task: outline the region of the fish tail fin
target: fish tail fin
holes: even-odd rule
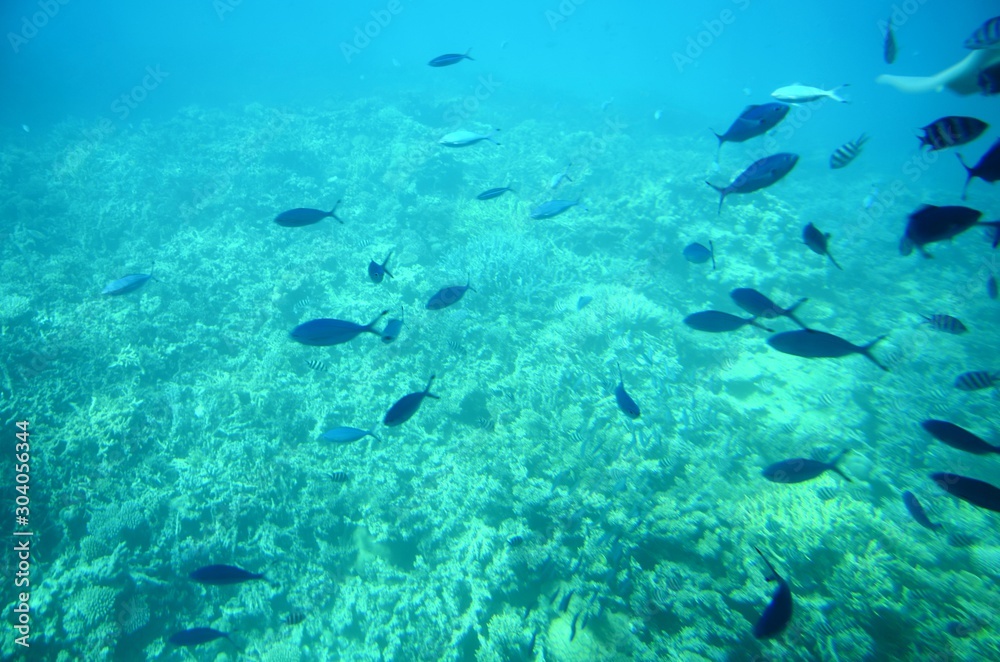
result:
[[[838,270],[844,270],[829,252],[826,252],[827,256],[834,265]]]
[[[498,146],[502,145],[498,140],[494,139],[494,135],[498,134],[501,130],[501,129],[494,127],[491,132],[491,133],[486,136],[487,140],[488,140]]]
[[[967,198],[967,189],[972,180],[975,176],[972,168],[969,167],[965,162],[961,154],[956,154],[959,161],[967,172],[967,178],[963,187],[961,198],[964,202]]]
[[[430,376],[424,391],[424,396],[429,397],[435,399],[441,399],[437,395],[430,393],[430,389],[434,380],[435,380],[436,376],[437,375],[433,374]]]
[[[871,352],[871,349],[877,344],[888,337],[888,333],[879,337],[867,344],[860,347],[859,352],[884,371],[889,372],[889,369],[877,360]]]
[[[342,224],[344,223],[342,219],[336,215],[336,211],[342,201],[341,199],[338,199],[333,208],[328,214]]]
[[[713,266],[713,270],[717,269],[716,268],[716,265],[714,251],[714,245],[712,241],[713,240],[709,240],[710,248],[710,253]],[[1000,237],[1000,232],[998,232],[998,237]]]
[[[723,204],[724,199],[726,195],[724,187],[720,187],[715,185],[710,182],[706,181],[705,183],[715,190],[720,193],[720,197],[718,209],[718,214],[721,215],[721,211]]]
[[[808,331],[810,329],[805,324],[794,315],[794,311],[798,309],[803,304],[807,302],[809,298],[801,298],[784,312],[785,317],[786,316],[803,329]]]
[[[389,310],[383,310],[370,322],[365,326],[365,331],[379,335],[382,335],[372,327],[384,316],[389,313]]]
[[[842,477],[848,482],[853,482],[839,467],[838,465],[845,455],[849,453],[850,449],[848,448],[843,450],[829,462],[830,469]]]
[[[841,103],[850,103],[850,101],[839,96],[835,93],[840,90],[846,87],[850,86],[850,83],[844,83],[834,88],[830,93],[830,97],[835,100]]]
[[[471,46],[464,54],[464,55],[466,58],[474,61],[474,57],[473,59],[470,54],[471,52]]]
[[[715,136],[718,140],[717,154],[716,161],[717,163],[721,154],[721,148],[725,140],[724,136],[719,134],[712,129],[710,129]]]
[[[995,221],[990,221],[981,223],[981,225],[992,227],[996,229],[996,231],[993,235],[992,242],[992,248],[996,249],[1000,243],[1000,219]]]
[[[760,550],[755,546],[752,547],[758,554],[764,562],[767,567],[770,573],[764,577],[768,581],[780,581],[780,577],[773,566]]]
[[[758,318],[753,318],[748,321],[750,325],[757,327],[773,334],[774,330],[765,326],[756,320]]]
[[[394,278],[394,275],[389,270],[384,267],[383,266],[383,270],[390,278]]]
[[[368,431],[368,435],[370,436],[380,443],[383,443],[381,438],[374,433],[374,428],[372,428],[372,429]]]

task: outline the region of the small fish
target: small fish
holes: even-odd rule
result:
[[[277,215],[274,220],[276,224],[286,227],[300,227],[314,224],[326,218],[331,217],[343,225],[343,220],[336,215],[337,208],[341,202],[339,199],[332,210],[328,212],[322,210],[309,208],[298,208],[285,211]]]
[[[181,631],[174,634],[169,637],[168,642],[180,646],[194,646],[213,641],[220,638],[225,638],[229,641],[229,634],[207,627],[198,627]]]
[[[371,333],[375,335],[381,335],[374,327],[375,323],[382,317],[387,314],[389,310],[383,310],[372,321],[365,325],[339,319],[323,318],[311,320],[297,326],[290,332],[290,337],[300,343],[315,346],[330,346],[345,343],[362,333]]]
[[[925,204],[909,215],[908,222],[899,246],[900,253],[904,256],[910,255],[915,247],[926,258],[933,257],[924,249],[927,244],[951,239],[977,225],[983,226],[1000,227],[1000,221],[981,222],[982,212],[967,207],[955,205],[947,206],[938,206]]]
[[[772,482],[789,484],[805,482],[818,477],[829,470],[836,473],[849,483],[853,481],[836,465],[850,449],[844,449],[830,463],[802,458],[796,458],[781,461],[768,466],[762,471],[762,475]]]
[[[921,128],[924,132],[924,136],[918,136],[921,147],[930,146],[930,151],[938,150],[962,145],[973,141],[983,134],[989,127],[987,123],[974,117],[960,116],[945,116]]]
[[[371,436],[377,441],[381,442],[380,438],[374,434],[374,430],[367,430],[351,427],[338,427],[325,431],[320,435],[322,439],[336,443],[351,443],[359,440],[367,436]]]
[[[958,319],[952,316],[945,314],[934,314],[927,316],[920,314],[929,325],[933,329],[947,333],[958,335],[968,332],[967,327]]]
[[[494,127],[489,134],[479,134],[465,130],[458,130],[445,135],[439,140],[439,144],[449,147],[463,147],[473,145],[481,141],[486,140],[499,146],[500,144],[493,136],[500,132],[500,129]]]
[[[426,304],[426,309],[431,310],[439,310],[450,306],[462,299],[467,290],[477,291],[468,282],[463,286],[450,286],[442,288],[431,297]]]
[[[624,385],[620,363],[616,362],[618,369],[620,381],[616,387],[614,392],[617,404],[619,408],[625,415],[634,420],[639,418],[641,414],[640,408],[631,396],[627,393]]]
[[[1000,513],[1000,489],[993,485],[979,480],[945,472],[937,472],[930,475],[931,479],[935,481],[939,487],[954,496],[978,507]]]
[[[397,426],[409,420],[417,411],[425,398],[440,399],[437,395],[430,393],[430,389],[436,375],[431,375],[424,391],[411,393],[404,396],[394,403],[385,415],[383,422],[386,426]]]
[[[981,70],[978,75],[977,79],[977,83],[984,96],[990,96],[1000,93],[1000,63],[997,63]]]
[[[739,175],[729,184],[723,187],[718,186],[706,181],[709,186],[720,193],[718,212],[720,215],[725,196],[732,194],[747,194],[771,186],[785,177],[794,167],[799,159],[798,155],[790,153],[778,153],[763,158],[753,163]]]
[[[991,49],[1000,46],[1000,15],[989,19],[980,26],[965,42],[965,48],[972,50]]]
[[[428,65],[432,67],[441,67],[453,65],[465,59],[474,60],[469,54],[471,52],[471,48],[463,54],[446,54],[438,56],[429,61]]]
[[[734,121],[724,134],[712,133],[717,137],[719,150],[725,142],[739,143],[764,134],[773,128],[785,118],[790,108],[788,104],[772,102],[765,104],[747,106]]]
[[[987,291],[988,297],[992,300],[996,300],[998,297],[998,284],[996,276],[992,273],[987,280]]]
[[[971,167],[966,164],[961,154],[957,155],[960,162],[967,172],[967,177],[961,197],[963,201],[966,199],[968,186],[974,178],[979,178],[990,184],[1000,181],[1000,139],[998,139],[980,159],[975,165]]]
[[[558,187],[564,180],[566,181],[573,182],[573,181],[568,174],[569,168],[573,165],[570,163],[568,163],[565,169],[562,173],[555,175],[550,181],[550,189],[554,189]]]
[[[889,372],[887,368],[878,361],[870,351],[878,343],[888,336],[884,335],[864,345],[860,346],[855,345],[835,335],[810,329],[784,332],[768,337],[766,342],[779,352],[805,358],[838,358],[854,354],[860,354],[877,365],[881,370]]]
[[[284,625],[293,626],[303,623],[306,618],[306,614],[301,611],[293,611],[287,615],[283,621]]]
[[[1000,446],[994,446],[971,432],[957,425],[946,421],[934,419],[928,419],[921,422],[921,426],[936,439],[949,446],[975,455],[1000,454]]]
[[[982,371],[969,371],[959,375],[954,382],[954,386],[960,390],[967,391],[972,391],[990,388],[1000,380],[1000,372]]]
[[[551,200],[541,204],[531,210],[530,215],[531,219],[540,220],[547,219],[555,217],[573,207],[581,204],[579,197],[576,201],[562,200]]]
[[[745,319],[725,312],[710,310],[691,314],[684,318],[683,322],[690,327],[700,331],[716,333],[735,331],[747,325],[755,326],[769,332],[773,332],[773,330],[760,324],[754,317]]]
[[[347,472],[341,471],[338,471],[327,474],[329,478],[332,482],[339,483],[345,483],[350,480],[350,476]]]
[[[867,135],[863,133],[856,140],[848,142],[836,149],[830,158],[829,163],[831,169],[839,169],[847,166],[859,155],[865,142],[869,139]]]
[[[386,266],[393,251],[390,251],[381,264],[377,263],[374,259],[370,260],[368,267],[368,274],[373,283],[381,283],[385,275],[387,275],[391,278],[394,278],[393,274],[387,270]]]
[[[564,595],[559,604],[558,611],[564,613],[568,610],[571,600],[575,592],[575,589],[572,589]]]
[[[897,55],[897,46],[893,31],[892,21],[891,20],[887,22],[885,29],[883,50],[884,60],[887,64],[893,64]]]
[[[658,109],[654,112],[653,116],[654,120],[659,121],[662,117],[662,110]]]
[[[516,193],[511,187],[500,187],[498,188],[492,188],[484,191],[475,197],[479,200],[488,200],[497,198],[503,195],[504,193],[509,192]]]
[[[824,233],[817,228],[811,221],[803,230],[803,242],[815,253],[821,255],[825,255],[838,270],[843,270],[840,266],[829,252],[828,247],[829,239],[833,236],[829,233]]]
[[[696,264],[701,264],[711,260],[714,271],[716,268],[714,253],[714,243],[709,239],[709,249],[700,243],[694,242],[686,246],[683,251],[683,255],[688,262]]]
[[[386,324],[382,332],[381,337],[382,342],[387,344],[393,342],[400,335],[404,322],[403,315],[404,311],[401,305],[401,314],[400,318],[391,318]]]
[[[841,89],[848,86],[850,84],[843,84],[830,90],[823,90],[819,88],[797,84],[780,88],[772,92],[771,96],[783,102],[797,104],[810,102],[828,98],[841,103],[848,103],[848,101],[837,95],[836,92]]]
[[[103,290],[101,294],[115,296],[121,295],[135,291],[141,288],[150,280],[156,280],[151,273],[149,274],[129,274],[109,283]]]
[[[755,550],[767,566],[769,573],[764,577],[768,581],[777,581],[777,587],[769,603],[754,626],[753,631],[754,636],[759,639],[765,639],[777,636],[786,628],[792,616],[793,606],[793,599],[790,587],[786,580],[779,575],[767,559],[755,545]]]
[[[320,372],[326,372],[329,368],[329,364],[325,362],[316,360],[307,360],[306,362],[307,366],[313,370]]]
[[[932,531],[936,531],[942,528],[941,523],[932,523],[926,513],[923,507],[915,495],[909,491],[904,491],[902,496],[905,505],[908,511],[915,521],[924,527]]]
[[[751,288],[738,288],[731,291],[730,296],[738,306],[755,317],[767,319],[775,319],[782,316],[787,317],[803,329],[808,328],[794,315],[794,311],[809,299],[803,297],[787,309],[783,309],[763,294]]]
[[[877,187],[873,185],[870,191],[863,200],[862,203],[864,209],[870,209],[878,200],[879,195],[879,191]]]
[[[524,541],[523,537],[519,535],[515,535],[508,539],[508,544],[512,547],[518,547],[522,545]]]
[[[190,578],[199,583],[211,585],[231,585],[259,579],[264,579],[264,575],[247,571],[235,566],[221,564],[216,565],[211,565],[202,567],[190,573]]]
[[[579,296],[576,307],[579,312],[581,310],[588,305],[593,301],[592,297],[587,295]]]

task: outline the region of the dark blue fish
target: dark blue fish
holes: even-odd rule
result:
[[[718,212],[720,214],[725,196],[732,194],[747,194],[771,186],[786,176],[795,166],[799,157],[795,154],[789,153],[778,153],[759,160],[753,163],[729,184],[722,187],[706,182],[711,187],[720,193]]]
[[[779,333],[767,339],[767,343],[779,352],[806,358],[837,358],[855,354],[861,354],[883,370],[888,371],[871,353],[871,349],[879,342],[888,336],[881,336],[867,344],[860,346],[855,345],[837,336],[824,332],[812,330],[797,330]]]
[[[794,314],[795,310],[809,299],[801,298],[788,309],[781,308],[766,296],[752,288],[736,288],[730,294],[736,304],[745,311],[756,317],[767,319],[775,319],[782,316],[787,317],[804,329],[808,329]]]
[[[958,319],[952,316],[945,314],[934,314],[927,316],[920,314],[924,319],[933,329],[947,333],[958,335],[968,332],[967,327]]]
[[[641,414],[640,408],[631,396],[626,392],[621,371],[620,364],[616,362],[618,367],[619,376],[620,380],[614,391],[617,404],[620,410],[631,419],[638,419]]]
[[[1000,63],[997,63],[981,70],[978,75],[977,79],[977,83],[984,96],[988,96],[1000,94]]]
[[[235,566],[222,564],[203,566],[189,574],[190,578],[202,584],[217,585],[230,585],[258,579],[264,579],[264,575],[247,571]]]
[[[925,257],[932,257],[923,247],[928,244],[951,239],[977,225],[992,226],[1000,226],[1000,221],[979,223],[983,212],[963,206],[946,206],[924,205],[909,215],[908,222],[899,246],[900,253],[905,256],[910,255],[915,247]]]
[[[987,20],[965,41],[964,45],[967,49],[976,50],[997,48],[1000,44],[1000,15]]]
[[[754,626],[753,633],[756,638],[763,639],[774,637],[784,631],[791,619],[793,610],[793,600],[790,586],[778,573],[758,548],[754,546],[755,550],[767,566],[769,573],[765,577],[767,581],[777,581],[777,587],[769,603]]]
[[[954,382],[954,386],[960,390],[967,391],[972,391],[990,388],[1000,380],[1000,372],[982,371],[969,371],[959,375]]]
[[[375,435],[373,430],[365,430],[347,426],[330,429],[321,434],[322,439],[336,443],[351,443],[359,440],[367,436],[371,436],[378,441],[382,441]]]
[[[515,192],[511,187],[501,187],[499,188],[492,188],[484,191],[475,197],[479,200],[488,200],[500,197],[507,192]]]
[[[474,293],[476,290],[469,285],[469,280],[465,286],[450,286],[441,289],[430,298],[426,305],[426,309],[431,310],[439,310],[448,307],[461,300],[467,290],[471,289]]]
[[[828,250],[828,244],[831,234],[820,231],[811,221],[803,230],[803,241],[814,253],[828,257],[831,262],[840,270],[843,270],[833,257]]]
[[[390,251],[389,253],[381,264],[377,263],[374,259],[370,260],[368,267],[368,274],[371,280],[375,283],[381,283],[385,275],[387,275],[391,278],[394,278],[393,274],[386,269],[386,266],[393,251]]]
[[[934,419],[929,419],[921,422],[921,426],[938,441],[957,449],[970,453],[979,455],[992,454],[1000,454],[1000,446],[995,446],[969,431],[957,425],[946,421]]]
[[[581,310],[592,302],[593,298],[587,295],[583,295],[578,298],[577,305],[577,311]]]
[[[908,511],[915,521],[924,527],[932,531],[936,531],[942,528],[941,523],[932,523],[926,513],[923,507],[915,495],[909,491],[904,491],[902,496],[905,505]]]
[[[471,48],[463,54],[446,54],[438,56],[429,61],[428,65],[432,67],[441,67],[453,65],[465,59],[474,60],[469,54],[471,52]]]
[[[400,334],[404,323],[403,314],[403,309],[401,306],[401,314],[400,318],[391,318],[387,323],[382,332],[381,337],[382,342],[387,344],[393,342]]]
[[[298,208],[285,211],[280,213],[274,220],[279,225],[287,227],[299,227],[314,224],[328,217],[332,217],[342,224],[344,223],[335,213],[337,208],[341,202],[339,199],[332,210],[328,212],[322,210],[309,208]]]
[[[774,331],[758,323],[754,317],[746,319],[724,312],[711,310],[698,312],[687,316],[683,321],[686,325],[697,330],[714,333],[735,331],[747,325],[755,326],[769,332]]]
[[[768,466],[762,471],[762,475],[772,482],[789,484],[805,482],[818,477],[827,471],[832,471],[836,473],[848,482],[852,482],[850,478],[836,465],[850,449],[845,449],[829,462],[825,462],[803,458],[795,458],[781,461]]]
[[[716,267],[714,252],[714,247],[713,242],[709,239],[709,249],[700,243],[694,242],[686,246],[683,251],[683,255],[688,262],[696,264],[701,264],[711,260],[714,271]]]
[[[198,627],[181,631],[171,635],[168,641],[173,644],[181,646],[194,646],[213,641],[220,638],[224,638],[229,639],[229,634],[207,627]]]
[[[290,334],[293,339],[303,344],[317,346],[328,346],[348,342],[362,333],[371,333],[377,335],[381,335],[374,327],[375,323],[389,311],[384,310],[368,324],[364,325],[338,319],[322,318],[308,321],[295,327]]]
[[[563,200],[552,200],[545,202],[531,210],[530,217],[537,220],[547,219],[555,217],[573,207],[581,204],[581,198],[575,201]]]
[[[721,135],[713,131],[719,142],[719,150],[725,142],[739,143],[764,134],[773,128],[784,119],[791,107],[783,103],[773,102],[764,104],[747,106],[724,134]]]
[[[135,291],[141,288],[151,279],[156,280],[151,273],[149,274],[130,274],[111,282],[102,290],[102,294],[115,296],[124,294]]]
[[[973,141],[983,134],[990,125],[976,118],[963,116],[946,116],[935,121],[920,129],[924,132],[924,136],[918,136],[921,148],[929,146],[932,151],[963,145]]]
[[[883,49],[884,60],[888,64],[893,64],[896,58],[897,52],[897,46],[893,31],[893,26],[891,18],[886,24],[885,31]]]
[[[992,300],[997,300],[1000,293],[1000,288],[998,288],[998,284],[996,276],[992,273],[987,280],[987,291],[988,297]]]
[[[976,506],[996,512],[1000,512],[1000,488],[980,480],[945,472],[937,472],[930,475],[940,488],[952,495]]]
[[[998,139],[980,159],[975,165],[971,167],[966,164],[961,154],[957,155],[960,162],[967,172],[967,178],[963,190],[961,198],[965,201],[968,187],[971,182],[974,178],[979,178],[990,184],[1000,181],[1000,139]]]
[[[859,155],[865,142],[869,139],[866,134],[862,134],[859,138],[853,141],[848,142],[836,149],[830,158],[829,164],[831,169],[839,169],[847,166]]]
[[[426,387],[424,391],[411,393],[404,396],[394,403],[385,415],[383,423],[387,426],[397,426],[407,421],[416,413],[424,399],[428,397],[435,399],[440,399],[437,395],[430,393],[430,388],[436,375],[431,375]]]

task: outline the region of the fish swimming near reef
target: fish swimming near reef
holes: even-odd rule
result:
[[[706,181],[709,186],[720,193],[718,212],[720,215],[725,196],[732,194],[745,194],[757,191],[775,184],[787,175],[794,167],[799,159],[798,155],[789,153],[778,153],[763,158],[753,163],[728,185],[721,187]]]
[[[627,392],[624,385],[620,363],[617,364],[619,375],[619,382],[614,391],[618,407],[625,415],[634,420],[639,418],[641,414],[640,408],[631,396]]]
[[[814,224],[810,222],[803,228],[803,241],[807,246],[813,252],[822,256],[825,255],[838,270],[842,270],[842,268],[833,257],[828,248],[829,241],[832,235],[829,233],[824,233],[817,228]]]
[[[930,327],[936,330],[951,334],[958,335],[966,333],[968,329],[960,320],[950,315],[944,314],[934,314],[927,316],[921,314],[921,316]]]
[[[895,61],[897,54],[897,45],[894,34],[892,21],[891,20],[886,23],[884,31],[883,56],[886,63],[891,65]]]
[[[994,386],[1000,379],[1000,372],[984,371],[969,371],[961,374],[955,380],[954,385],[957,389],[965,391],[972,391],[985,389]]]
[[[765,579],[769,582],[773,581],[777,583],[777,587],[770,600],[753,628],[753,635],[759,639],[766,639],[775,637],[784,631],[791,619],[793,611],[793,599],[790,587],[786,580],[778,574],[772,565],[759,549],[755,545],[753,548],[765,563],[768,569]]]
[[[338,200],[332,210],[328,212],[323,210],[308,208],[296,208],[282,212],[276,216],[274,220],[276,224],[286,227],[300,227],[314,224],[326,218],[332,217],[343,225],[343,220],[336,215],[336,211],[342,200]]]
[[[486,190],[476,196],[476,199],[481,200],[488,200],[497,198],[508,192],[515,192],[511,187],[498,187]]]
[[[372,321],[364,325],[339,319],[323,318],[311,320],[297,326],[289,333],[291,338],[303,344],[317,346],[330,346],[345,343],[362,333],[370,333],[376,335],[382,335],[373,327],[380,318],[387,314],[389,310],[382,310]]]
[[[336,471],[327,474],[329,479],[333,482],[338,483],[345,483],[350,480],[350,476],[347,472],[343,471]]]
[[[965,48],[975,50],[988,49],[992,49],[1000,47],[1000,15],[989,19],[973,32],[973,33],[964,43]]]
[[[716,267],[714,252],[714,244],[710,239],[708,249],[703,245],[696,242],[689,244],[683,249],[683,255],[688,262],[695,264],[702,264],[710,260],[714,271]]]
[[[773,102],[771,103],[747,106],[730,126],[724,134],[712,133],[717,137],[719,151],[725,142],[739,143],[764,134],[771,130],[785,118],[790,108],[788,104]]]
[[[571,208],[581,204],[581,198],[574,201],[568,200],[550,200],[539,205],[530,211],[530,218],[537,220],[542,220],[552,218],[558,216]]]
[[[393,342],[400,335],[404,322],[402,305],[400,318],[393,318],[389,319],[381,334],[381,338],[382,342],[387,344]]]
[[[968,187],[971,182],[974,178],[979,178],[990,184],[1000,181],[1000,139],[998,139],[980,159],[975,165],[971,167],[966,164],[961,154],[957,155],[961,164],[966,170],[967,174],[967,178],[962,191],[962,200],[966,200]],[[993,246],[996,247],[996,241]]]
[[[996,512],[1000,512],[1000,488],[984,481],[946,472],[937,472],[930,475],[931,479],[942,489],[950,494],[975,506]]]
[[[717,333],[734,331],[748,325],[754,326],[769,332],[773,332],[773,330],[756,321],[756,317],[745,318],[719,311],[710,310],[697,312],[686,316],[683,320],[684,324],[694,329],[706,332]]]
[[[235,566],[223,564],[215,564],[202,567],[190,573],[190,578],[199,583],[211,585],[231,585],[253,580],[264,579],[264,575],[247,571]]]
[[[935,419],[928,419],[921,422],[921,427],[939,441],[954,448],[976,455],[1000,454],[1000,446],[994,446],[973,433],[951,422]]]
[[[766,319],[776,319],[783,316],[788,318],[803,329],[809,328],[794,315],[794,311],[809,299],[801,298],[790,307],[786,309],[780,307],[765,295],[752,288],[738,288],[730,291],[730,296],[738,306],[755,317]]]
[[[370,261],[368,268],[368,274],[373,283],[381,283],[383,280],[385,275],[387,275],[391,278],[394,278],[393,274],[389,272],[386,266],[392,254],[391,250],[381,264],[372,259]]]
[[[129,274],[113,281],[106,285],[102,291],[104,295],[116,296],[126,294],[137,290],[145,286],[148,281],[155,280],[152,273],[147,274]]]
[[[425,398],[439,399],[438,395],[430,393],[430,389],[436,375],[431,375],[424,390],[420,392],[416,392],[405,395],[392,405],[385,415],[383,422],[385,425],[391,427],[400,425],[410,419],[417,411]]]
[[[569,168],[573,165],[569,162],[563,172],[556,175],[550,180],[550,189],[554,189],[558,187],[563,181],[573,182],[569,175]]]
[[[855,160],[860,153],[864,144],[869,139],[867,135],[863,133],[856,140],[850,141],[839,147],[834,151],[829,160],[829,165],[831,169],[839,169],[845,167]]]
[[[469,280],[464,286],[460,285],[444,287],[434,294],[428,301],[426,305],[426,309],[431,310],[439,310],[450,306],[462,299],[467,290],[477,291],[469,285]]]
[[[474,58],[469,55],[471,48],[462,54],[446,54],[438,56],[428,62],[428,66],[439,68],[439,67],[450,66],[467,59],[474,62]]]
[[[479,134],[466,130],[460,130],[449,133],[444,136],[439,140],[439,144],[449,147],[463,147],[473,145],[481,141],[485,140],[499,146],[501,144],[493,138],[501,130],[497,128],[493,128],[489,134]]]
[[[835,335],[820,331],[812,330],[796,330],[779,333],[769,337],[766,342],[772,347],[780,352],[805,358],[838,358],[854,354],[860,354],[888,373],[888,368],[881,364],[870,351],[878,343],[888,336],[884,335],[864,345],[855,345]]]
[[[915,521],[922,526],[932,531],[936,531],[942,529],[942,524],[931,522],[918,498],[911,491],[904,491],[902,495],[905,507]]]
[[[930,147],[930,152],[963,145],[972,142],[981,136],[990,127],[987,123],[974,117],[962,116],[945,116],[921,128],[925,135],[918,136],[921,148]]]
[[[771,96],[785,103],[798,104],[810,102],[828,98],[841,103],[848,103],[848,101],[837,95],[837,91],[849,85],[845,83],[830,90],[824,90],[819,88],[797,84],[786,86],[778,89],[772,92]]]
[[[232,642],[229,634],[209,627],[196,627],[177,632],[169,637],[168,642],[175,645],[189,647],[211,642],[220,638],[224,638]]]
[[[796,458],[780,461],[770,465],[762,471],[762,475],[771,482],[791,484],[805,482],[816,478],[828,471],[832,471],[848,482],[852,482],[850,478],[837,466],[839,461],[848,453],[850,449],[845,449],[829,462],[825,462],[803,458]]]
[[[381,443],[381,439],[375,434],[373,429],[367,430],[347,426],[330,429],[324,432],[320,435],[322,439],[336,443],[346,444],[357,441],[367,436],[370,436]]]
[[[925,204],[909,215],[907,225],[899,245],[900,255],[909,256],[915,247],[925,258],[933,257],[924,249],[927,244],[951,239],[977,225],[986,226],[1000,226],[1000,221],[981,222],[982,212],[960,205],[938,206]]]

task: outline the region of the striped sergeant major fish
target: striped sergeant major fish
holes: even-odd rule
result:
[[[965,48],[972,50],[980,50],[993,48],[1000,44],[1000,15],[989,19],[980,26],[965,42]]]
[[[984,371],[971,371],[960,374],[956,379],[954,385],[957,389],[965,391],[974,391],[988,388],[1000,381],[1000,372]]]
[[[860,153],[864,144],[868,139],[867,135],[863,133],[856,140],[848,142],[836,149],[831,156],[829,163],[831,169],[839,169],[845,167],[851,163]]]

